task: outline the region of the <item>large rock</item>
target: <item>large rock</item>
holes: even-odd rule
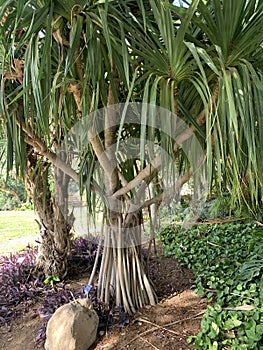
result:
[[[91,301],[88,299],[79,299],[77,300],[59,307],[52,316],[48,323],[47,327],[45,347],[46,350],[86,350],[95,342],[99,320],[99,319],[96,313],[93,309]]]

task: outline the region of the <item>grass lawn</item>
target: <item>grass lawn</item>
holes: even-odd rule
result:
[[[26,210],[28,211],[0,211],[0,255],[4,255],[24,249],[28,243],[34,244],[35,239],[37,239],[39,232],[38,226],[34,219],[36,217],[34,211]]]
[[[25,211],[0,211],[0,256],[5,255],[22,250],[29,244],[32,245],[36,245],[35,240],[39,240],[39,228],[35,220],[34,220],[37,216],[33,210],[27,210]],[[74,212],[75,219],[74,226],[75,234],[78,236],[92,234],[96,236],[100,234],[101,230],[102,218],[99,218],[95,226],[93,222],[87,225],[86,210],[84,207],[83,211],[77,208]],[[146,222],[145,224],[145,229],[148,234],[149,232],[149,228]],[[147,233],[145,239],[148,240],[148,236]]]

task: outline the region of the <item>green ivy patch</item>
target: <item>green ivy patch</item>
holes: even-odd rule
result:
[[[207,297],[208,301],[213,303],[213,307],[209,305],[201,323],[201,332],[195,337],[190,337],[189,342],[194,342],[195,348],[199,350],[210,349],[263,349],[263,282],[262,278],[263,268],[263,229],[257,229],[255,224],[229,223],[227,224],[200,225],[185,229],[178,226],[169,226],[162,231],[161,236],[167,255],[177,258],[181,263],[194,271],[196,279],[195,284],[196,289],[199,294]]]

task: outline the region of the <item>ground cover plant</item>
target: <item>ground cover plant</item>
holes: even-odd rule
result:
[[[210,349],[263,349],[263,281],[262,277],[263,269],[262,255],[263,251],[263,231],[250,223],[229,223],[227,224],[203,225],[193,226],[187,230],[177,226],[168,226],[162,232],[162,241],[165,246],[167,255],[175,257],[182,263],[193,270],[196,278],[195,286],[199,294],[206,296],[211,304],[201,322],[201,332],[195,337],[190,337],[189,342],[194,342],[195,348],[199,350]]]

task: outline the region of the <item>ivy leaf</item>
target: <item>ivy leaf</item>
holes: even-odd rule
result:
[[[232,319],[227,319],[225,323],[225,327],[223,327],[227,330],[230,330],[239,326],[242,324],[242,321],[238,320],[235,318],[230,318]]]

